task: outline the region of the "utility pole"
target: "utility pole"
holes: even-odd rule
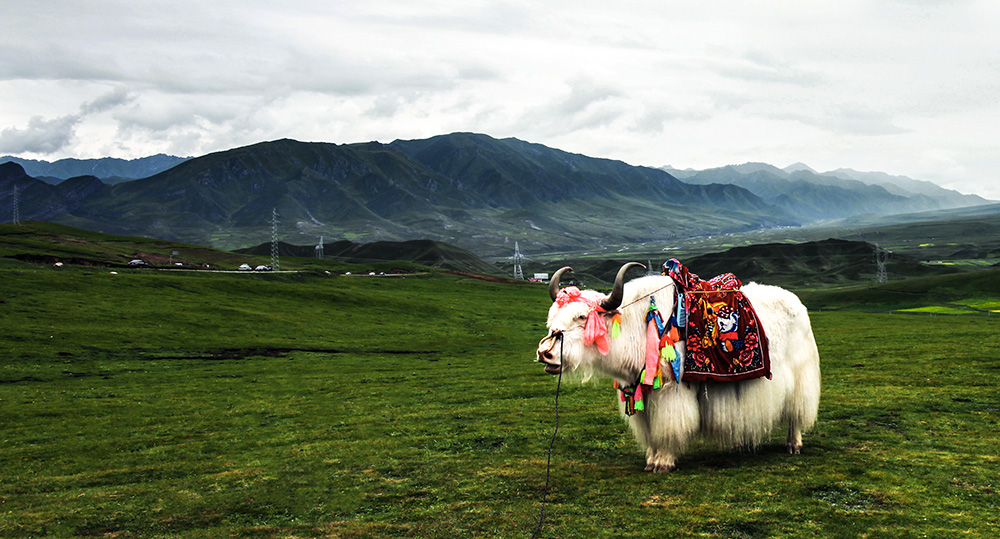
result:
[[[278,240],[277,232],[278,220],[276,207],[272,209],[272,228],[271,251],[271,266],[274,271],[279,271],[279,263]]]
[[[519,250],[518,242],[515,242],[515,252],[513,257],[514,265],[514,279],[524,280],[523,270],[522,272],[521,264],[523,260],[523,257]]]

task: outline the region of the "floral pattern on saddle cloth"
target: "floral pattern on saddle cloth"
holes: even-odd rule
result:
[[[679,296],[675,306],[675,315],[684,335],[686,351],[683,364],[682,381],[738,381],[771,376],[767,337],[750,302],[740,290],[742,283],[730,272],[706,281],[701,279],[673,258],[664,263],[664,272],[677,282]]]

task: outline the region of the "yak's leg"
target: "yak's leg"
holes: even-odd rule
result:
[[[800,454],[803,446],[802,437],[802,432],[798,425],[794,422],[790,422],[786,442],[786,447],[789,454]]]
[[[640,412],[630,416],[625,416],[624,415],[624,404],[620,408],[629,426],[637,443],[645,449],[646,457],[646,471],[652,470],[653,466],[653,459],[656,452],[652,445],[652,441],[650,435],[650,426],[647,414]]]
[[[694,392],[685,386],[678,388],[674,384],[653,392],[648,396],[645,411],[635,414],[642,417],[641,423],[645,426],[645,442],[647,461],[645,470],[657,473],[671,472],[676,466],[677,458],[683,453],[691,439],[696,435],[699,425],[699,412]]]
[[[663,450],[664,442],[653,435],[659,430],[648,412],[638,412],[631,416],[627,417],[628,423],[638,444],[645,449],[646,459],[645,471],[661,473],[670,471],[675,467],[676,455]]]

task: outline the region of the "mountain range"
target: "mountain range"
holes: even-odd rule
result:
[[[30,175],[22,164],[10,160],[0,164],[0,194],[8,198],[17,187],[20,220],[45,220],[102,232],[147,236],[228,249],[244,248],[270,240],[274,226],[281,240],[299,244],[311,244],[320,238],[361,242],[427,239],[453,244],[483,256],[508,256],[517,240],[524,252],[576,252],[627,243],[676,240],[691,236],[791,226],[870,213],[901,213],[986,203],[980,198],[932,188],[920,192],[906,183],[894,187],[802,169],[789,172],[762,163],[693,172],[666,170],[574,154],[513,138],[497,139],[482,134],[455,133],[426,139],[344,144],[275,140],[170,163],[160,158],[166,168],[143,178],[111,184],[93,173],[50,182]]]
[[[21,165],[27,174],[48,183],[55,184],[72,177],[90,175],[98,177],[105,183],[112,184],[147,177],[177,165],[189,158],[158,154],[151,156],[129,160],[117,158],[80,159],[70,158],[62,159],[52,162],[8,156],[0,156],[0,163],[13,162]]]
[[[698,171],[681,171],[667,167],[662,168],[686,182],[699,185],[720,184],[735,185],[747,189],[765,201],[784,210],[804,223],[870,214],[886,215],[947,209],[984,204],[990,202],[980,197],[942,188],[930,182],[878,172],[860,172],[843,168],[821,174],[799,162],[783,169],[764,163],[746,163]]]

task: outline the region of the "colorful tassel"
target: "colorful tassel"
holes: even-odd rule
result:
[[[612,318],[612,325],[611,334],[613,338],[618,338],[621,334],[621,316],[619,312],[615,312]]]
[[[646,316],[647,321],[654,321],[659,335],[663,334],[665,330],[665,327],[663,318],[655,303],[655,297],[650,296],[650,305]]]

